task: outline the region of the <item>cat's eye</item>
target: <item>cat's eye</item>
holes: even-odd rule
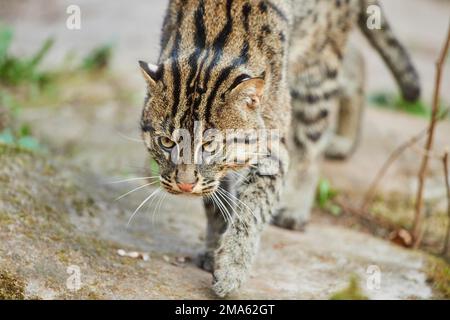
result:
[[[168,137],[163,136],[159,138],[159,143],[162,148],[167,149],[172,149],[175,145],[176,143]]]
[[[219,144],[216,140],[212,140],[203,144],[203,150],[209,153],[212,153],[218,149]]]

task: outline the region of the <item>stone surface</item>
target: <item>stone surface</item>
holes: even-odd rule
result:
[[[141,103],[132,106],[113,101],[102,105],[74,105],[51,108],[30,109],[22,115],[22,119],[32,123],[35,134],[50,147],[52,156],[30,154],[17,149],[0,150],[0,275],[7,274],[9,279],[14,279],[14,290],[23,291],[26,298],[155,299],[171,298],[190,299],[215,298],[210,289],[211,275],[195,266],[194,259],[203,248],[205,220],[200,200],[169,196],[158,197],[135,216],[127,227],[130,216],[139,204],[153,189],[143,189],[115,202],[117,197],[136,187],[139,183],[109,184],[109,182],[142,174],[148,165],[143,146],[138,140],[138,121]],[[249,299],[327,299],[334,293],[347,286],[351,277],[357,275],[364,293],[371,299],[424,299],[436,297],[426,282],[425,270],[426,255],[399,247],[367,234],[314,219],[304,233],[288,231],[269,226],[263,236],[260,251],[248,283],[233,297]],[[105,11],[101,1],[79,1],[85,18],[80,32],[65,29],[65,1],[54,2],[45,16],[33,6],[40,6],[39,1],[26,1],[5,13],[4,20],[12,24],[18,37],[13,49],[19,54],[33,52],[46,36],[56,33],[57,43],[51,61],[57,61],[71,48],[82,52],[117,35],[118,45],[115,65],[128,84],[143,94],[144,84],[134,63],[139,59],[156,57],[158,35],[165,1],[133,1],[124,15],[123,5],[113,4]],[[426,125],[426,121],[402,114],[370,109],[366,115],[361,147],[350,161],[325,163],[325,175],[341,190],[359,199],[377,169],[390,151]],[[448,18],[448,2],[436,1],[398,0],[384,1],[393,24],[404,41],[413,48],[413,56],[419,63],[425,86],[425,94],[429,98],[433,79],[433,62],[438,52]],[[418,156],[412,151],[403,156],[382,185],[383,192],[402,191],[408,194],[412,191]],[[393,88],[389,74],[372,52],[364,45],[369,61],[369,90]],[[380,290],[370,290],[366,285],[371,265],[381,270]],[[437,135],[437,146],[449,145],[450,124],[443,123]],[[118,251],[149,253],[149,261],[119,255]],[[81,284],[79,291],[72,275],[79,267]],[[424,20],[422,24],[410,23],[414,16]],[[439,167],[432,163],[434,172],[439,172]],[[409,8],[407,17],[403,9],[406,4]],[[431,12],[424,17],[424,10]],[[96,32],[85,32],[95,28]]]
[[[139,202],[153,190],[134,193],[118,201],[113,201],[117,196],[135,185],[119,188],[110,184],[98,183],[104,179],[94,174],[88,175],[77,169],[43,157],[8,149],[0,158],[0,174],[2,186],[0,193],[0,270],[9,270],[24,282],[26,298],[52,299],[59,298],[111,298],[115,299],[180,298],[189,299],[214,298],[209,288],[211,275],[195,266],[194,259],[203,247],[205,218],[199,201],[170,196],[159,207],[158,198],[127,224],[130,216]],[[259,254],[249,281],[234,297],[249,299],[325,299],[339,289],[345,287],[352,275],[358,275],[365,293],[371,298],[399,299],[432,297],[431,290],[425,281],[424,266],[425,256],[396,246],[366,234],[321,223],[311,223],[305,233],[287,231],[269,226],[264,234]],[[380,290],[369,291],[365,285],[369,278],[368,267],[375,265],[381,272]],[[117,253],[119,249],[149,253],[150,260],[134,259]],[[71,279],[73,268],[79,268],[81,284],[77,292]]]

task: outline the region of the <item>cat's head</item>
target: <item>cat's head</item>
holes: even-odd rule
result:
[[[207,195],[216,191],[221,180],[229,171],[252,165],[257,157],[259,148],[258,130],[264,128],[264,123],[262,118],[261,101],[264,89],[264,80],[241,73],[231,71],[225,78],[218,74],[212,75],[206,88],[202,86],[203,80],[192,73],[188,62],[178,61],[169,61],[160,65],[153,65],[140,61],[140,66],[148,88],[141,120],[142,137],[151,156],[158,164],[161,184],[168,192],[176,194],[183,193],[198,195]]]

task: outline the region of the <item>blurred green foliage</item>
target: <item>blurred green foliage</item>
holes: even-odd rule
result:
[[[33,151],[42,151],[43,148],[36,138],[31,135],[30,129],[28,125],[23,125],[20,129],[15,132],[11,129],[7,128],[0,132],[0,144],[3,144]]]
[[[1,90],[0,91],[0,109],[1,107],[5,108],[16,117],[19,113],[21,109],[20,107],[20,103],[16,100],[14,96],[5,90]],[[1,89],[1,85],[0,88]]]
[[[47,39],[36,53],[30,57],[25,58],[21,58],[10,55],[8,51],[9,51],[13,36],[12,30],[6,27],[0,27],[0,82],[6,85],[16,86],[25,83],[36,85],[41,87],[48,83],[51,77],[51,73],[40,71],[38,68],[43,59],[52,47],[54,43],[52,39]]]
[[[338,194],[337,190],[331,187],[329,180],[325,179],[321,179],[319,182],[316,193],[316,205],[321,209],[330,213],[335,216],[339,216],[342,212],[341,206],[340,207],[332,201]]]
[[[158,175],[159,173],[159,166],[155,160],[151,158],[150,161],[150,166],[151,174],[154,175]]]
[[[99,71],[107,69],[109,66],[112,58],[113,46],[112,44],[108,44],[95,48],[83,59],[82,63],[81,68],[86,71]]]
[[[432,284],[433,288],[439,291],[444,299],[450,299],[450,262],[447,258],[447,261],[443,259],[431,256],[430,256],[427,262],[427,266],[426,270],[427,274],[427,281]]]
[[[406,101],[400,96],[396,94],[387,92],[377,92],[369,96],[369,102],[376,106],[390,110],[399,111],[422,117],[429,118],[431,115],[431,106],[426,104],[423,100],[419,100],[415,102],[410,102]],[[447,109],[441,102],[440,111],[440,117],[446,116]]]
[[[34,151],[44,149],[32,135],[32,131],[29,125],[20,123],[18,117],[24,106],[30,106],[62,104],[62,88],[69,87],[73,82],[85,80],[92,73],[106,70],[110,64],[113,48],[111,44],[99,46],[90,52],[75,66],[70,66],[67,62],[61,67],[48,70],[41,70],[42,62],[52,48],[54,41],[50,38],[44,41],[38,50],[29,57],[20,57],[13,55],[10,51],[14,34],[12,29],[0,24],[0,111],[6,111],[12,121],[8,123],[6,129],[0,122],[0,144],[8,145]]]

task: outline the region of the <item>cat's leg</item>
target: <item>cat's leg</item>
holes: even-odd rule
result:
[[[336,131],[332,136],[328,145],[325,153],[328,158],[335,159],[344,159],[350,156],[355,149],[359,140],[361,128],[362,117],[365,101],[365,69],[364,60],[360,52],[355,48],[349,46],[343,62],[343,69],[340,78],[341,97],[339,103],[338,118]]]
[[[258,248],[261,233],[267,224],[271,219],[278,202],[285,174],[288,164],[288,152],[283,148],[282,152],[278,153],[275,161],[279,162],[279,170],[275,173],[268,174],[267,168],[265,163],[262,160],[257,167],[250,170],[246,178],[237,188],[236,212],[234,214],[232,223],[229,223],[225,232],[221,238],[219,247],[215,253],[215,261],[213,277],[213,289],[217,295],[223,297],[239,288],[240,286],[247,277]]]
[[[330,113],[337,106],[339,95],[338,75],[340,66],[339,60],[330,53],[324,56],[324,63],[320,61],[303,68],[302,72],[296,73],[291,73],[292,77],[290,82],[292,102],[292,144],[290,148],[291,158],[287,184],[282,201],[282,206],[273,221],[275,225],[294,230],[302,230],[309,219],[312,207],[314,203],[316,189],[319,178],[319,171],[318,164],[331,136],[330,123]],[[295,63],[292,68],[295,70]]]
[[[207,219],[206,240],[206,248],[205,252],[200,254],[199,259],[199,266],[206,271],[212,272],[214,265],[214,251],[218,248],[220,236],[223,234],[226,229],[227,223],[220,209],[218,204],[213,201],[211,197],[205,198],[203,200],[204,207]],[[230,180],[226,178],[221,182],[220,186],[225,192],[232,193]],[[233,209],[230,207],[231,203],[222,201],[227,212],[230,216]]]
[[[292,230],[303,230],[309,220],[314,201],[316,188],[319,178],[319,169],[315,159],[306,160],[301,154],[296,155],[291,153],[291,165],[287,176],[286,187],[282,199],[281,206],[274,218],[273,223],[280,227]]]

